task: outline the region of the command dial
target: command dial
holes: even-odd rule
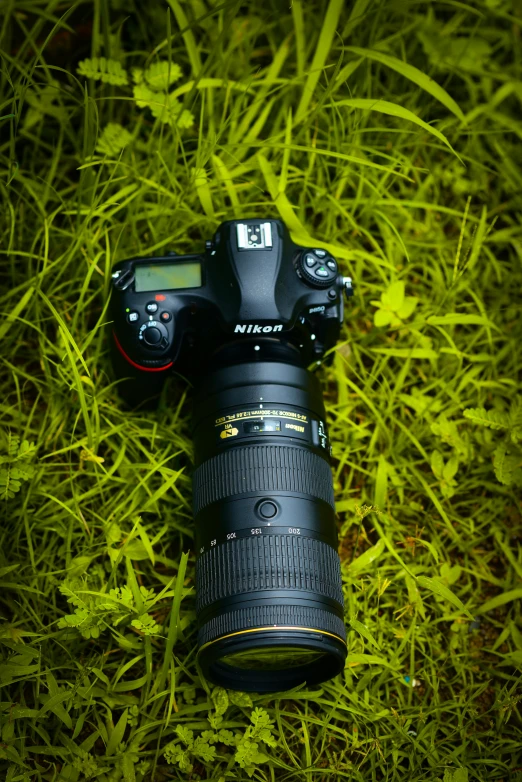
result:
[[[297,269],[299,274],[306,282],[315,287],[320,288],[325,288],[330,286],[336,280],[338,269],[335,259],[322,249],[315,249],[303,252],[298,263]]]
[[[157,321],[148,321],[141,326],[139,331],[138,338],[143,347],[154,350],[162,350],[169,346],[168,332],[164,325]]]

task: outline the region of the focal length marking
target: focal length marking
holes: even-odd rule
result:
[[[216,419],[215,426],[234,421],[251,418],[277,417],[290,418],[304,423],[308,423],[308,417],[305,415],[299,414],[292,411],[285,411],[274,409],[257,409],[239,412]]]
[[[225,532],[221,533],[215,537],[206,537],[202,546],[201,544],[197,550],[199,556],[224,543],[238,541],[243,538],[249,538],[261,536],[292,536],[304,538],[311,538],[332,545],[332,541],[328,537],[314,529],[276,524],[264,523],[260,526],[244,528],[233,532]]]

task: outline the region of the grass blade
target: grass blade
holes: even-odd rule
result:
[[[522,589],[518,588],[503,593],[487,601],[477,609],[476,613],[485,613],[513,601],[522,599]]]
[[[351,98],[337,101],[332,104],[327,104],[327,107],[346,107],[368,111],[376,111],[382,113],[411,122],[420,127],[430,134],[434,136],[452,151],[457,158],[459,157],[446,137],[436,128],[420,119],[417,115],[402,106],[385,100],[361,98]]]
[[[431,578],[423,576],[418,576],[417,581],[418,585],[425,588],[448,601],[471,619],[473,619],[472,615],[462,602],[450,589],[440,582]]]
[[[307,113],[311,101],[322,71],[331,48],[337,25],[344,4],[343,0],[330,0],[324,20],[315,52],[296,113],[295,120],[296,124],[301,122]]]
[[[394,70],[399,73],[435,98],[464,123],[465,117],[462,111],[454,99],[438,84],[432,79],[416,67],[404,62],[393,56],[374,50],[360,48],[358,47],[349,46],[345,49],[361,57],[365,57],[380,63]]]

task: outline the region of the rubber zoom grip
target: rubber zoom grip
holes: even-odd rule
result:
[[[209,642],[226,635],[251,629],[259,629],[270,626],[302,627],[308,629],[320,630],[337,636],[344,640],[346,639],[346,629],[342,619],[329,611],[311,607],[301,607],[293,605],[263,605],[243,608],[227,612],[212,619],[202,626],[198,635],[198,644],[202,646]]]
[[[256,592],[260,598],[262,590],[305,590],[319,597],[325,596],[338,602],[342,609],[343,599],[339,556],[336,550],[326,543],[315,539],[296,535],[280,535],[262,534],[250,537],[231,540],[212,548],[200,556],[196,565],[196,581],[197,611],[201,610],[215,601],[250,592]]]
[[[312,496],[323,500],[335,507],[331,469],[326,459],[304,448],[289,446],[261,445],[255,446],[233,447],[218,455],[207,460],[195,470],[193,478],[194,514],[196,514],[209,504],[239,494],[262,491],[277,492],[294,492]]]

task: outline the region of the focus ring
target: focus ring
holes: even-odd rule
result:
[[[260,629],[267,626],[301,627],[310,629],[321,630],[335,635],[346,640],[346,629],[342,619],[329,611],[310,607],[302,607],[291,605],[264,605],[238,609],[221,614],[204,624],[199,631],[198,642],[200,646],[227,635],[251,629]]]
[[[193,478],[194,514],[196,514],[209,504],[234,495],[260,491],[279,492],[294,492],[311,495],[327,502],[335,508],[331,470],[327,460],[312,452],[298,447],[288,446],[260,445],[229,448],[224,452],[206,461],[195,470]]]
[[[336,600],[342,607],[343,601],[339,554],[329,545],[316,539],[294,535],[277,535],[263,534],[229,541],[212,548],[200,556],[196,565],[196,579],[197,611],[201,610],[217,600],[245,593],[266,590],[304,590]]]

